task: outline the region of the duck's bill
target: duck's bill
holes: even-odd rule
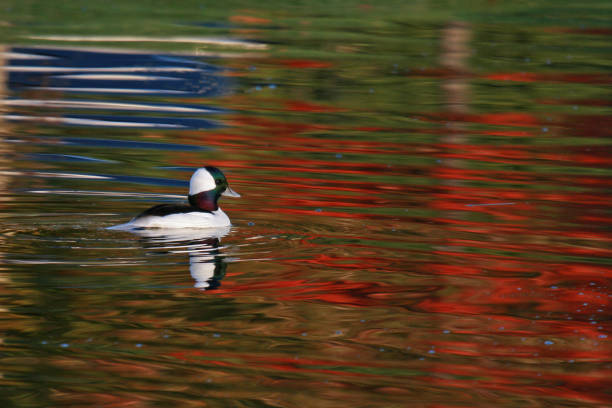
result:
[[[221,194],[222,196],[235,197],[241,197],[241,195],[233,190],[228,186],[226,190]]]

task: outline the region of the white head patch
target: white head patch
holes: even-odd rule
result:
[[[191,176],[190,182],[189,195],[193,195],[201,192],[211,190],[216,188],[216,184],[214,179],[212,175],[204,168],[200,168]]]

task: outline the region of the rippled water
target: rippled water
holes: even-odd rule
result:
[[[466,8],[434,2],[382,6],[344,2],[306,6],[182,5],[163,15],[137,5],[51,7],[27,2],[6,6],[0,30],[8,40],[1,48],[0,275],[0,402],[7,407],[51,406],[404,407],[603,407],[611,404],[610,292],[610,30],[603,16],[607,3],[594,1],[574,6],[501,5],[491,1]],[[204,164],[220,167],[242,199],[222,198],[221,205],[234,222],[230,230],[107,231],[154,204],[184,201],[191,172]]]

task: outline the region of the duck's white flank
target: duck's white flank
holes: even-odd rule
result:
[[[115,230],[125,230],[125,231],[142,228],[163,228],[167,229],[188,227],[196,229],[199,228],[213,228],[226,227],[232,225],[229,218],[220,207],[217,211],[209,212],[192,212],[171,214],[162,217],[158,216],[148,216],[136,217],[127,223],[114,226],[109,228]]]

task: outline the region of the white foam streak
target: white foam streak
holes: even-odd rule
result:
[[[132,103],[102,102],[92,101],[59,100],[43,100],[12,99],[0,101],[0,105],[11,106],[29,106],[34,107],[57,108],[95,109],[102,109],[132,111],[135,110],[141,111],[160,112],[195,113],[210,113],[211,109],[180,106],[164,105],[162,106]]]
[[[175,43],[185,43],[204,44],[238,48],[263,50],[269,47],[265,44],[226,38],[216,37],[194,37],[186,36],[164,37],[130,36],[86,36],[64,35],[34,35],[27,38],[38,40],[76,42],[152,42]]]
[[[67,92],[82,92],[105,93],[137,94],[157,94],[161,93],[168,94],[175,94],[179,95],[191,93],[186,91],[181,91],[161,89],[139,89],[117,88],[108,88],[100,87],[102,88],[88,87],[29,87],[29,89],[33,89],[50,91]]]
[[[81,72],[85,73],[90,72],[94,73],[107,72],[142,72],[146,73],[159,72],[175,72],[179,73],[194,72],[200,72],[202,69],[175,66],[155,67],[73,67],[51,66],[22,66],[15,65],[9,66],[0,67],[0,69],[10,72],[23,72],[60,73],[77,73]]]
[[[70,173],[38,172],[32,172],[31,174],[35,176],[47,178],[60,178],[81,179],[85,179],[106,180],[112,180],[112,177],[98,175],[86,174]]]
[[[47,194],[70,195],[98,196],[113,197],[147,198],[153,198],[157,199],[161,198],[170,199],[184,199],[185,195],[161,194],[142,193],[134,192],[123,192],[101,191],[75,190],[47,190],[44,189],[40,190],[29,190],[28,193],[37,194]]]
[[[0,52],[0,56],[2,59],[21,60],[25,59],[32,60],[44,60],[57,59],[54,57],[42,55],[14,52]]]
[[[53,124],[83,125],[90,126],[131,127],[175,128],[185,128],[181,125],[162,123],[156,123],[124,122],[105,120],[100,120],[80,118],[61,117],[41,116],[7,115],[0,116],[1,117],[7,120],[18,121],[41,122]]]
[[[57,78],[72,79],[100,80],[110,80],[141,81],[166,80],[176,81],[180,81],[184,79],[182,78],[164,76],[135,75],[122,74],[69,74],[65,75],[56,75]]]

